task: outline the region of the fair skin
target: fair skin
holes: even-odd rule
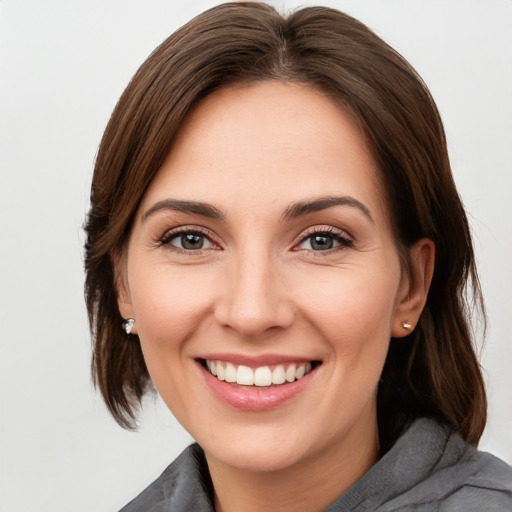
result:
[[[119,310],[124,318],[136,318],[135,327],[154,386],[177,418],[204,449],[215,490],[215,506],[217,511],[254,510],[323,510],[377,462],[379,455],[375,392],[391,338],[408,335],[401,322],[416,323],[424,305],[433,267],[434,247],[430,240],[421,240],[409,250],[414,271],[408,276],[401,268],[375,164],[357,125],[346,112],[323,94],[303,85],[272,82],[219,90],[201,101],[186,119],[168,157],[148,189],[138,211],[127,248],[117,261]],[[257,383],[225,382],[243,366]],[[284,372],[300,372],[284,382]],[[264,382],[271,375],[277,382]]]

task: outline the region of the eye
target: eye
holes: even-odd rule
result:
[[[306,250],[318,252],[322,251],[326,251],[339,248],[344,248],[353,246],[353,241],[340,231],[332,229],[327,230],[317,231],[305,236],[300,243],[296,246],[298,250]]]
[[[160,241],[160,245],[169,245],[181,250],[190,251],[197,251],[214,248],[215,245],[208,236],[200,231],[194,230],[182,230],[178,231],[173,231],[165,235]]]

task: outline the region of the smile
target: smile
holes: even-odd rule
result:
[[[227,356],[223,354],[212,354],[201,358],[196,359],[205,383],[216,398],[231,408],[246,412],[258,412],[269,411],[284,406],[306,391],[317,378],[319,367],[323,365],[321,360],[294,359],[288,356],[271,355],[267,354],[256,357],[250,357],[234,354]]]
[[[243,365],[238,365],[228,362],[217,360],[205,360],[205,366],[212,375],[216,376],[218,380],[245,386],[268,387],[274,385],[281,385],[287,383],[291,383],[301,379],[306,375],[314,368],[315,362],[297,363],[291,363],[268,366],[267,365],[254,368]]]

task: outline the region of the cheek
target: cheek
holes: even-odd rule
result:
[[[215,289],[214,284],[202,272],[181,271],[175,267],[169,266],[159,271],[148,273],[130,283],[133,307],[141,341],[145,345],[150,344],[162,350],[172,345],[174,348],[182,342],[192,330],[196,329],[198,325],[211,308],[212,294]]]
[[[372,270],[371,266],[331,269],[324,277],[317,275],[304,280],[300,290],[296,288],[294,295],[301,298],[300,310],[309,323],[329,347],[331,356],[341,374],[340,378],[345,379],[350,375],[352,383],[359,385],[365,379],[370,379],[365,385],[377,382],[385,360],[390,340],[395,299],[400,277],[399,265],[392,262],[385,270],[380,266]]]
[[[190,361],[188,356],[190,341],[200,328],[209,325],[205,321],[211,308],[214,287],[209,285],[211,281],[199,272],[183,272],[169,265],[165,265],[160,270],[154,267],[152,271],[141,274],[130,282],[130,291],[143,355],[154,386],[178,419],[186,426],[190,383],[186,369]]]
[[[303,312],[312,319],[317,318],[323,325],[339,331],[369,333],[376,329],[381,330],[384,326],[390,328],[394,307],[395,299],[400,277],[399,269],[391,266],[384,272],[373,271],[369,268],[353,268],[331,269],[324,276],[311,273],[307,279],[303,279],[300,288],[294,291],[294,296],[302,298]]]

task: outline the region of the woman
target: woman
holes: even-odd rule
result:
[[[122,96],[105,131],[96,164],[87,226],[86,294],[95,346],[92,370],[108,407],[122,427],[134,428],[139,400],[152,386],[198,443],[190,448],[124,510],[512,510],[512,474],[505,464],[474,449],[485,425],[486,398],[481,373],[471,344],[466,289],[470,282],[477,305],[481,301],[468,223],[451,175],[442,123],[428,90],[407,62],[357,20],[327,8],[307,8],[283,18],[268,5],[232,2],[203,13],[166,40],[141,67]]]

